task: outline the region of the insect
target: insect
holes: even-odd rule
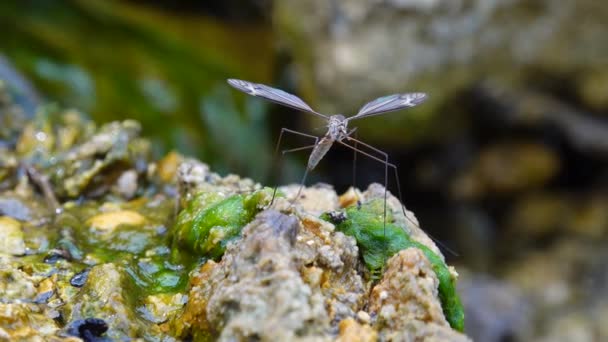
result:
[[[327,132],[322,138],[282,127],[275,151],[277,153],[284,133],[290,133],[314,139],[314,144],[284,151],[289,152],[312,149],[301,183],[300,188],[295,198],[299,198],[308,173],[313,170],[330,149],[334,143],[340,144],[354,151],[384,164],[385,166],[384,222],[386,230],[386,206],[388,178],[388,169],[392,168],[395,172],[399,197],[402,203],[401,192],[396,164],[389,163],[388,154],[353,137],[356,128],[349,129],[348,125],[350,121],[379,115],[419,105],[427,99],[427,95],[419,92],[390,95],[378,98],[364,105],[355,116],[346,117],[342,114],[330,115],[322,114],[314,110],[299,97],[269,86],[236,79],[228,79],[227,82],[233,87],[249,95],[255,96],[323,118],[327,123]],[[357,145],[362,145],[372,152],[366,152],[359,149]],[[404,216],[409,220],[403,205],[402,206]]]

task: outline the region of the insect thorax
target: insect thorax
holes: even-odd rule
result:
[[[348,123],[345,117],[340,114],[336,114],[338,115],[333,115],[329,117],[328,127],[328,131],[327,135],[333,140],[342,140],[348,135],[347,128]]]

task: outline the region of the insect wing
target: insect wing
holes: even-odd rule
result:
[[[233,87],[247,94],[254,96],[261,97],[276,103],[307,112],[321,116],[326,118],[326,116],[315,111],[311,107],[298,97],[279,89],[264,85],[236,79],[228,79],[227,82]]]
[[[415,106],[425,101],[429,97],[423,93],[406,93],[404,94],[397,94],[385,96],[372,101],[363,106],[355,116],[348,118],[352,119],[372,116],[394,111]]]

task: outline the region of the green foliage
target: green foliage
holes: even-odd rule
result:
[[[364,262],[374,277],[378,277],[389,258],[401,250],[408,248],[419,248],[431,263],[434,271],[439,281],[439,295],[444,313],[452,328],[463,332],[464,326],[464,311],[456,290],[456,281],[452,277],[446,264],[441,258],[426,246],[412,240],[403,228],[391,223],[393,218],[387,213],[387,222],[385,227],[383,215],[383,200],[375,200],[358,207],[354,206],[346,209],[347,219],[337,224],[336,229],[356,239],[359,248]],[[321,217],[326,220],[331,221],[329,215],[325,214]]]
[[[267,126],[264,107],[251,114],[252,109],[240,105],[243,98],[221,93],[216,89],[228,89],[226,78],[235,77],[269,83],[271,79],[274,55],[271,27],[258,24],[236,25],[203,15],[184,15],[144,4],[117,0],[99,1],[68,0],[54,3],[42,0],[26,1],[0,1],[0,53],[44,95],[64,106],[74,107],[87,113],[97,122],[105,122],[127,118],[138,120],[148,136],[154,136],[155,148],[174,148],[186,154],[202,157],[216,170],[218,166],[240,174],[251,174],[259,179],[265,176],[264,162],[245,163],[237,148],[247,146],[250,150],[264,151],[269,141],[265,134],[251,135],[256,127]],[[216,147],[214,137],[236,134],[243,143],[233,149]],[[228,123],[242,122],[242,125],[214,125],[226,116]],[[223,110],[238,100],[239,106]],[[226,103],[211,107],[207,103]]]

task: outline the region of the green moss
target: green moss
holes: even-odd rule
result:
[[[420,249],[431,263],[434,271],[439,281],[439,295],[446,318],[452,327],[460,332],[464,330],[464,311],[456,290],[456,281],[451,275],[447,266],[440,257],[427,247],[411,239],[404,229],[392,223],[392,218],[388,212],[387,223],[384,227],[383,211],[383,203],[380,199],[363,205],[359,209],[355,206],[346,209],[347,219],[335,225],[337,230],[355,238],[362,255],[365,264],[375,278],[379,277],[388,258],[401,250],[412,247]],[[326,220],[331,221],[329,214],[325,214],[321,217]]]
[[[186,260],[190,257],[209,259],[219,259],[223,254],[228,243],[239,237],[242,229],[259,211],[268,201],[270,190],[264,189],[248,195],[242,194],[225,197],[218,193],[203,192],[196,195],[179,214],[173,233],[172,242],[172,255],[174,260]]]

